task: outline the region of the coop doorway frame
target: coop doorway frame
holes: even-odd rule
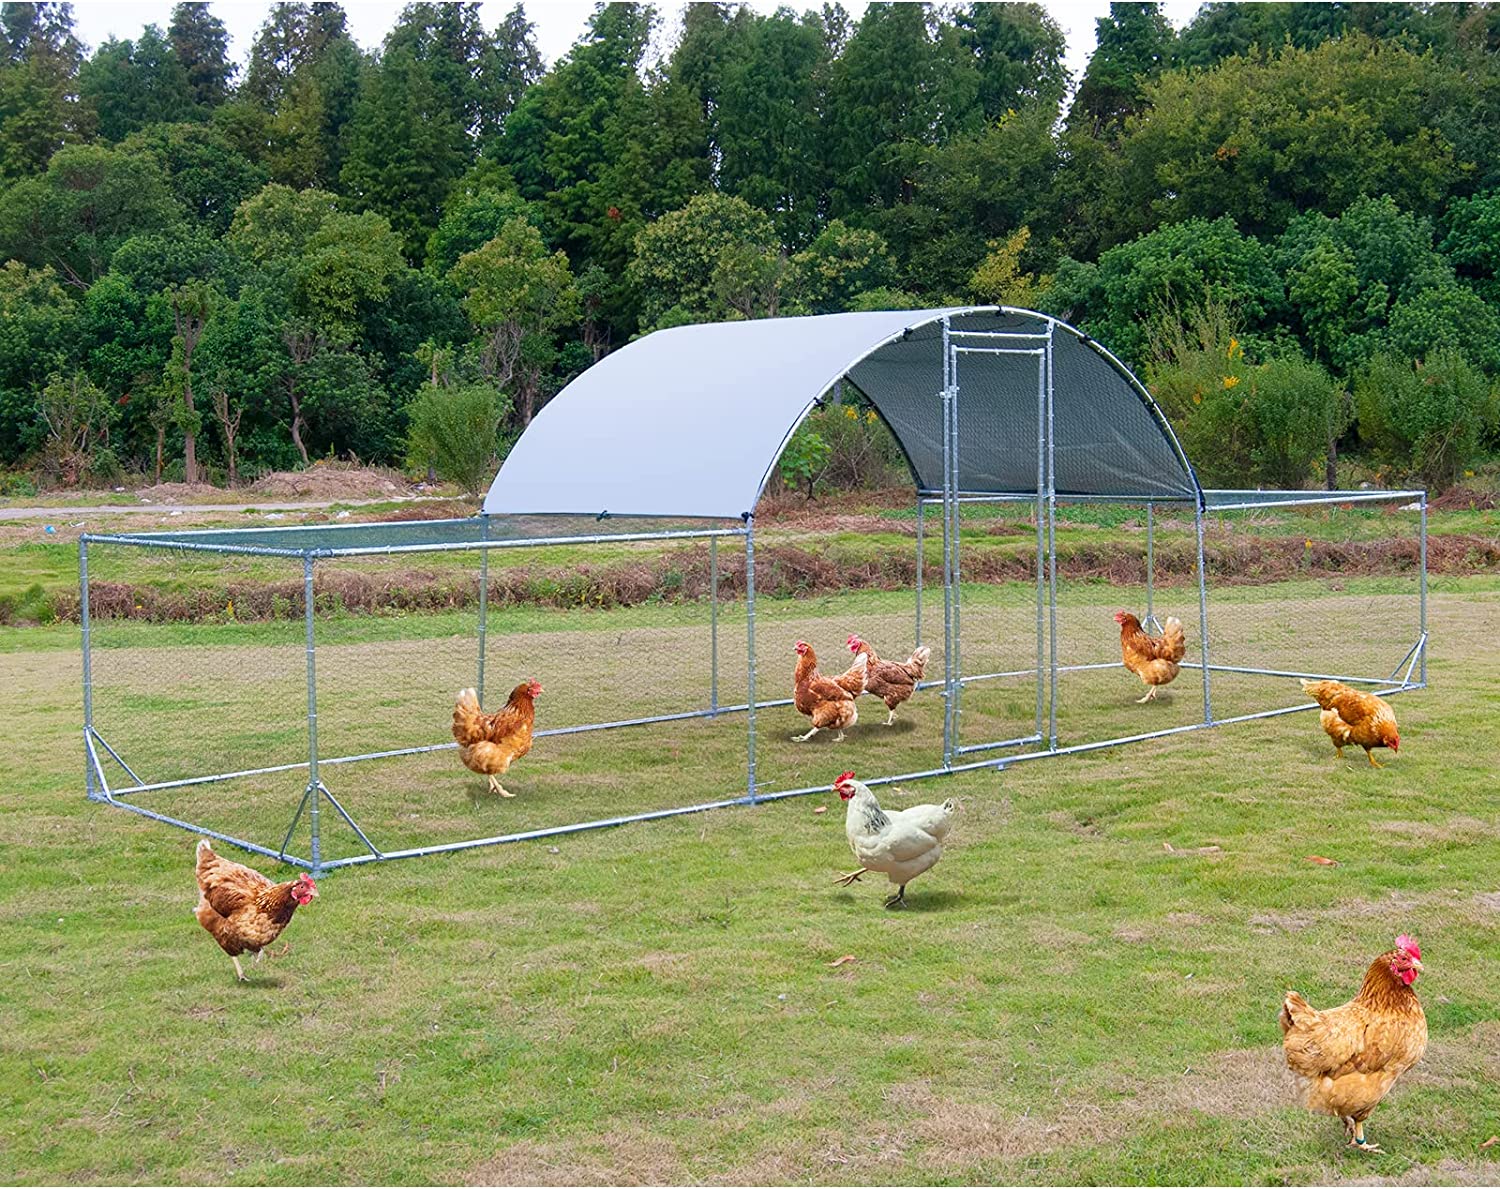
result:
[[[827,784],[785,789],[764,788],[757,777],[757,711],[788,705],[793,699],[757,696],[754,506],[774,470],[775,457],[766,465],[752,505],[733,523],[724,515],[629,513],[632,518],[709,521],[713,527],[494,539],[490,510],[467,522],[430,522],[434,539],[403,544],[376,543],[343,548],[315,543],[337,530],[380,529],[369,524],[275,529],[277,539],[306,534],[307,546],[263,544],[264,530],[83,534],[79,541],[83,738],[87,795],[90,799],[322,875],[346,867],[554,836],[823,792]],[[876,786],[1095,750],[1316,708],[1310,703],[1215,718],[1211,683],[1215,672],[1347,681],[1388,695],[1427,687],[1427,495],[1422,491],[1251,492],[1203,489],[1156,404],[1122,364],[1096,343],[1049,316],[1001,307],[998,312],[1038,320],[1036,331],[979,330],[953,326],[956,314],[997,312],[994,306],[917,313],[918,325],[940,323],[942,360],[932,398],[941,412],[942,483],[937,489],[916,482],[915,642],[922,642],[927,508],[936,506],[942,517],[944,673],[918,688],[939,690],[944,703],[941,766],[873,776],[866,782]],[[418,847],[382,850],[329,788],[324,773],[341,765],[454,749],[454,741],[333,757],[319,755],[315,576],[320,560],[398,553],[474,550],[479,558],[476,688],[484,694],[490,550],[546,545],[707,539],[711,554],[708,704],[692,711],[538,730],[534,737],[633,727],[674,720],[746,715],[744,793],[698,803]],[[307,692],[307,760],[157,782],[143,780],[95,724],[89,561],[90,543],[196,553],[261,555],[301,561]],[[1403,498],[1417,505],[1420,539],[1418,636],[1388,676],[1304,672],[1215,664],[1209,655],[1208,587],[1204,547],[1205,519],[1212,512],[1367,502],[1391,502]],[[1059,504],[1112,502],[1146,506],[1146,624],[1155,623],[1152,563],[1158,508],[1192,506],[1196,550],[1200,659],[1181,666],[1201,673],[1202,720],[1151,731],[1060,746],[1057,728],[1058,675],[1088,669],[1123,668],[1123,663],[1059,665],[1057,646],[1057,525]],[[1111,363],[1154,417],[1191,482],[1192,495],[1059,491],[1056,457],[1055,342],[1064,329]],[[961,509],[975,503],[1030,505],[1036,518],[1036,661],[1031,668],[964,675]],[[965,483],[961,366],[966,357],[1036,358],[1035,489],[985,490]],[[305,769],[305,784],[279,848],[132,803],[137,794]],[[720,702],[718,649],[720,541],[744,542],[747,685],[745,701]],[[1036,683],[1035,729],[1020,737],[964,742],[961,731],[964,688],[984,681],[1030,676]],[[324,805],[353,831],[367,853],[325,859],[321,836]],[[781,439],[783,449],[803,419],[845,381],[862,388],[851,372],[897,338],[887,336],[849,363],[810,400]],[[291,840],[305,815],[310,828],[307,855],[291,853]],[[460,525],[465,540],[439,540],[442,525]],[[129,780],[109,782],[111,762]],[[580,512],[537,512],[576,519]],[[896,433],[885,409],[874,408]]]

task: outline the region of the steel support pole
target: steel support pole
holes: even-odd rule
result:
[[[87,539],[81,535],[79,542],[79,570],[84,732],[84,752],[87,797],[92,800],[103,799],[96,777],[89,742],[93,729],[92,696],[90,591],[89,584]]]
[[[320,815],[321,787],[318,768],[317,715],[314,598],[314,561],[310,554],[303,557],[307,678],[309,768],[308,786],[311,866],[314,878],[321,873]]]
[[[757,690],[755,638],[755,607],[753,514],[747,514],[745,521],[745,541],[748,693],[747,700],[747,798],[753,805],[757,800],[756,751],[756,712]]]
[[[1045,553],[1046,535],[1046,393],[1045,356],[1038,358],[1037,422],[1037,472],[1035,501],[1036,551],[1036,668],[1035,679],[1036,687],[1035,732],[1039,738],[1043,735],[1047,684],[1045,673],[1046,649],[1045,609],[1047,600]]]
[[[717,714],[718,708],[718,599],[719,577],[717,537],[710,538],[710,594],[711,598],[710,617],[711,637],[710,708],[711,714]]]
[[[478,619],[477,632],[478,652],[476,672],[476,696],[481,707],[485,704],[485,677],[487,645],[488,574],[489,548],[480,550],[480,564],[478,602]],[[490,521],[488,513],[481,513],[482,534],[484,540],[488,541]]]
[[[1427,682],[1427,643],[1428,635],[1427,612],[1428,590],[1428,520],[1427,495],[1424,490],[1420,499],[1420,570],[1419,631],[1420,651],[1419,666],[1420,682],[1425,686]]]
[[[1147,502],[1146,507],[1146,623],[1150,625],[1155,623],[1154,610],[1154,508],[1152,502]]]
[[[924,513],[925,505],[924,498],[919,494],[917,498],[916,541],[916,594],[914,648],[920,648],[922,641],[922,607],[925,561],[924,538]]]
[[[1046,419],[1047,519],[1049,629],[1050,641],[1048,732],[1050,750],[1056,750],[1058,741],[1057,733],[1058,667],[1057,600],[1056,512],[1055,432],[1052,323],[1049,322],[1044,358],[1046,378]]]
[[[1211,696],[1211,680],[1209,634],[1207,615],[1205,550],[1204,541],[1204,502],[1201,496],[1195,505],[1195,522],[1196,552],[1199,588],[1200,619],[1199,623],[1200,657],[1202,668],[1203,722],[1209,725],[1213,723]]]
[[[951,767],[954,744],[954,703],[957,687],[953,662],[954,640],[954,604],[956,593],[953,580],[954,490],[951,407],[952,397],[952,361],[949,320],[945,317],[943,321],[942,350],[943,383],[941,394],[943,433],[943,577],[944,599],[944,692],[943,767]]]

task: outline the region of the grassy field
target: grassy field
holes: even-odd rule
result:
[[[831,885],[850,861],[833,795],[331,874],[286,933],[292,949],[244,983],[194,921],[191,836],[83,799],[76,633],[67,627],[0,629],[0,711],[6,716],[6,813],[0,817],[0,1179],[25,1182],[923,1182],[1312,1182],[1380,1178],[1407,1183],[1495,1183],[1500,1147],[1479,1147],[1500,1129],[1500,801],[1499,606],[1494,578],[1434,583],[1432,689],[1399,698],[1404,748],[1385,770],[1339,763],[1308,714],[881,790],[891,805],[956,795],[965,807],[943,864],[911,887],[907,911],[882,910],[883,884]],[[499,804],[447,754],[336,770],[330,786],[398,843],[477,834],[743,790],[743,719],[543,740],[506,783],[522,795]],[[152,777],[298,750],[300,624],[111,625],[96,656],[104,727],[123,732]],[[1287,985],[1326,1005],[1349,997],[1369,960],[1403,930],[1422,941],[1431,1049],[1370,1123],[1385,1156],[1348,1152],[1336,1122],[1299,1111],[1283,1074],[1274,1012]],[[649,701],[664,711],[701,704],[707,689],[703,606],[656,606],[616,614],[513,609],[491,626],[491,681],[537,671],[546,726]],[[332,619],[320,627],[325,752],[440,739],[452,693],[475,658],[467,616]],[[1281,661],[1295,615],[1338,657],[1378,663],[1410,638],[1408,587],[1354,579],[1215,592],[1225,655]],[[940,703],[929,693],[888,733],[871,704],[846,743],[790,744],[794,711],[762,715],[763,780],[808,783],[932,756]],[[761,689],[783,694],[797,634],[834,652],[845,630],[909,637],[909,602],[885,592],[764,604]],[[1117,672],[1064,682],[1062,734],[1190,722],[1199,696],[1191,670],[1153,707]],[[1016,652],[1033,624],[1023,589],[966,591],[966,673]],[[192,804],[234,828],[283,829],[297,798],[294,781],[197,790]],[[1079,583],[1063,591],[1064,659],[1093,660],[1106,606],[1139,593]],[[973,686],[968,739],[1030,724],[1034,686]],[[724,695],[743,688],[743,620],[727,607],[721,628]],[[1220,696],[1252,706],[1272,695],[1225,679]],[[1186,592],[1162,590],[1157,608],[1173,609]]]

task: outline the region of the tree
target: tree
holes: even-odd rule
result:
[[[173,7],[168,36],[177,61],[185,72],[191,101],[204,114],[226,101],[235,69],[228,59],[228,35],[224,23],[211,13],[208,3],[203,0],[181,0]]]
[[[41,393],[40,412],[46,435],[44,447],[46,465],[56,473],[64,486],[76,486],[90,471],[96,450],[108,444],[109,427],[113,409],[105,393],[90,381],[86,374],[76,371],[66,375],[54,373]]]
[[[1485,426],[1495,417],[1495,393],[1481,373],[1452,350],[1440,350],[1417,362],[1382,353],[1374,356],[1356,377],[1354,391],[1361,439],[1369,444],[1376,456],[1401,476],[1409,476],[1438,491],[1450,485],[1478,454]]]
[[[468,166],[471,150],[464,125],[460,121],[465,105],[444,90],[431,62],[419,60],[406,48],[396,43],[387,50],[380,64],[366,71],[351,127],[349,153],[339,176],[345,192],[356,209],[374,211],[387,217],[405,242],[408,258],[419,262],[429,236],[437,226],[449,191]]]
[[[407,457],[409,464],[433,470],[441,477],[460,486],[467,495],[475,498],[493,476],[499,444],[499,426],[509,410],[509,402],[488,383],[472,383],[449,386],[435,382],[425,385],[408,410]]]
[[[1040,3],[970,3],[957,10],[955,18],[963,48],[973,56],[979,79],[978,102],[984,120],[995,121],[1010,112],[1036,104],[1054,112],[1067,90],[1068,78],[1063,61],[1067,41],[1061,29]]]
[[[1158,2],[1134,3],[1111,2],[1109,16],[1096,20],[1096,46],[1069,112],[1068,123],[1100,140],[1112,141],[1118,137],[1128,117],[1146,109],[1152,103],[1145,84],[1159,75],[1170,61],[1174,34]]]
[[[87,119],[78,102],[76,84],[84,50],[73,32],[72,4],[45,0],[30,2],[7,1],[0,8],[0,179],[13,179],[41,172],[56,150],[86,130]]]
[[[1306,51],[1288,48],[1272,59],[1231,58],[1207,72],[1171,72],[1146,89],[1152,117],[1128,127],[1119,148],[1125,177],[1117,221],[1140,230],[1183,218],[1230,216],[1248,235],[1278,234],[1297,214],[1315,209],[1333,215],[1365,196],[1388,195],[1405,210],[1432,213],[1464,171],[1440,125],[1439,114],[1462,90],[1458,73],[1434,59],[1360,37],[1350,37]]]
[[[32,269],[14,260],[0,266],[0,461],[15,462],[34,442],[34,431],[39,419],[38,394],[51,372],[66,370],[78,343],[78,310],[51,268]]]
[[[772,214],[782,245],[804,245],[817,231],[827,178],[820,124],[820,81],[830,66],[820,26],[783,10],[767,17],[741,17],[722,48],[725,58],[716,68],[712,113],[720,189]],[[699,65],[697,73],[708,74],[707,65]]]
[[[1444,232],[1439,249],[1453,266],[1458,276],[1489,303],[1500,303],[1500,190],[1458,200],[1449,206],[1442,221]]]
[[[1450,263],[1432,248],[1433,232],[1430,222],[1402,210],[1389,197],[1357,201],[1336,219],[1313,213],[1295,219],[1273,248],[1273,265],[1285,275],[1293,326],[1321,359],[1341,373],[1350,373],[1379,351],[1393,349],[1405,358],[1420,358],[1440,346],[1449,345],[1482,367],[1500,368],[1500,319],[1478,296],[1458,283]]]
[[[84,290],[105,272],[117,247],[132,235],[170,229],[180,224],[183,210],[172,197],[154,161],[102,146],[74,146],[57,151],[43,176],[20,181],[0,195],[0,254],[37,266],[52,266],[68,284]]]
[[[232,488],[238,485],[238,468],[237,437],[245,409],[243,404],[233,404],[229,392],[221,386],[215,385],[210,388],[210,398],[213,411],[223,437],[227,472],[227,485]]]
[[[1211,222],[1196,220],[1170,225],[1104,252],[1095,265],[1063,259],[1047,289],[1039,297],[1039,306],[1081,327],[1125,360],[1140,363],[1144,358],[1148,335],[1142,321],[1191,309],[1209,299],[1229,309],[1240,326],[1252,332],[1274,327],[1286,302],[1281,282],[1262,243],[1241,234],[1228,218]]]
[[[508,114],[514,111],[525,91],[540,80],[544,73],[542,60],[536,44],[534,24],[527,19],[522,5],[518,2],[506,15],[484,51],[478,77],[480,123],[478,133],[482,148],[488,149],[504,134]]]
[[[670,316],[675,321],[688,320],[705,321],[724,317],[731,310],[719,287],[719,265],[727,252],[738,253],[742,266],[747,252],[759,258],[779,256],[780,247],[771,219],[741,199],[706,193],[650,224],[638,236],[629,269],[630,278],[643,295],[642,329],[652,329]]]
[[[500,390],[512,389],[521,426],[526,426],[536,411],[543,375],[556,360],[554,330],[575,320],[580,308],[565,252],[548,254],[539,232],[522,218],[508,222],[497,236],[481,248],[460,258],[450,276],[464,294],[464,306],[477,332],[482,335],[481,358],[484,375]]]
[[[193,356],[213,309],[215,294],[211,287],[201,282],[173,286],[162,294],[171,311],[174,330],[171,360],[164,378],[166,385],[176,398],[174,418],[183,435],[184,482],[195,483],[199,478],[196,450],[197,439],[202,423],[201,412],[197,409],[193,387]]]
[[[124,153],[149,155],[157,164],[170,190],[185,207],[190,218],[218,235],[227,231],[237,207],[267,183],[266,172],[239,152],[220,130],[199,123],[154,124],[132,134],[120,146]]]
[[[978,102],[979,76],[972,57],[964,52],[956,29],[937,20],[926,5],[871,3],[846,46],[831,68],[825,122],[834,214],[839,215],[873,204],[887,207],[911,200],[913,165],[922,146],[943,143],[956,134],[975,131],[981,118]]]
[[[513,218],[523,218],[535,225],[538,219],[534,206],[521,198],[513,185],[503,188],[486,180],[475,187],[452,195],[437,227],[429,238],[426,250],[426,267],[436,275],[446,276],[461,256],[482,246],[497,235],[503,226]]]
[[[985,303],[1029,308],[1033,303],[1037,285],[1036,277],[1021,270],[1020,259],[1030,239],[1030,228],[1024,227],[1005,240],[990,240],[988,254],[969,280],[969,288],[975,300]]]
[[[148,24],[136,41],[111,39],[99,47],[94,56],[81,67],[78,84],[81,97],[95,110],[100,137],[116,144],[132,132],[150,124],[186,120],[196,113],[187,72],[177,58],[170,42],[158,27]]]
[[[895,278],[895,266],[884,241],[876,232],[851,228],[838,220],[832,220],[807,248],[791,257],[788,284],[792,304],[799,313],[821,314],[845,311],[859,294],[889,286]]]

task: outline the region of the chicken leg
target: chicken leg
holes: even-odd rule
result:
[[[895,709],[890,709],[885,725],[888,727],[894,724],[895,717]]]
[[[238,956],[231,955],[231,959],[236,971],[238,981],[249,981],[242,968]]]
[[[821,729],[814,725],[808,732],[802,735],[792,735],[791,740],[795,742],[804,742],[808,740]]]
[[[1136,700],[1136,704],[1143,704],[1148,701],[1155,700],[1158,686],[1153,685],[1148,688],[1148,693],[1141,698]]]
[[[1382,1153],[1383,1149],[1379,1145],[1367,1140],[1364,1134],[1364,1122],[1350,1117],[1345,1117],[1346,1132],[1350,1137],[1349,1146],[1368,1153]]]
[[[854,882],[858,881],[863,874],[870,869],[862,867],[862,868],[843,876],[836,878],[835,883],[841,886],[849,886]]]
[[[488,778],[490,791],[506,798],[512,798],[516,795],[508,791],[503,788],[498,779],[494,774],[490,774]]]
[[[1376,760],[1371,749],[1366,748],[1366,753],[1370,766],[1377,768],[1383,768],[1385,765]]]
[[[904,896],[906,884],[899,885],[898,892],[887,898],[884,905],[887,909],[907,905]]]

